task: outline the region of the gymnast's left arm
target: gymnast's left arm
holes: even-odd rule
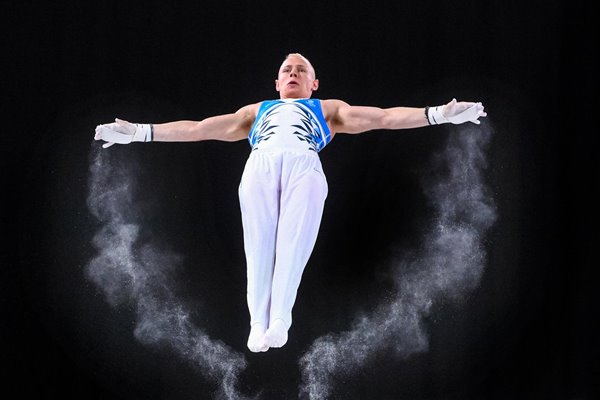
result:
[[[465,122],[480,123],[479,118],[487,115],[481,102],[469,102],[453,99],[446,104],[434,107],[417,108],[413,107],[402,107],[384,108],[365,106],[352,106],[340,100],[324,100],[324,107],[332,128],[335,132],[355,134],[377,129],[406,129],[446,123],[461,124]]]

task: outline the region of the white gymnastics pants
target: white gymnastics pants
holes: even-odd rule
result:
[[[251,326],[259,322],[266,328],[277,319],[282,319],[288,329],[292,322],[292,310],[303,272],[316,242],[328,188],[318,155],[312,151],[286,151],[254,150],[247,161],[239,188],[239,194],[244,236],[244,245],[247,263],[247,298]]]

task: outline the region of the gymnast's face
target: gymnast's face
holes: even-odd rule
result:
[[[278,78],[275,82],[276,86],[276,90],[280,93],[280,98],[310,98],[313,91],[317,90],[318,86],[318,79],[315,79],[315,72],[311,65],[303,58],[295,55],[291,55],[284,61],[279,70]]]

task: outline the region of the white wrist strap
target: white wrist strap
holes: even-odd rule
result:
[[[153,141],[153,124],[135,124],[136,128],[132,141],[135,142],[149,142]]]
[[[447,123],[451,122],[443,115],[442,110],[444,106],[440,105],[441,106],[431,107],[426,107],[426,114],[429,124],[434,125],[446,123]]]

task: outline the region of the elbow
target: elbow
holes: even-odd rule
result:
[[[386,111],[379,120],[379,124],[373,129],[382,129],[387,130],[394,129],[395,127],[395,123],[394,119],[390,113]]]
[[[202,133],[201,122],[195,122],[189,126],[185,135],[189,140],[190,141],[198,141],[202,140]]]

